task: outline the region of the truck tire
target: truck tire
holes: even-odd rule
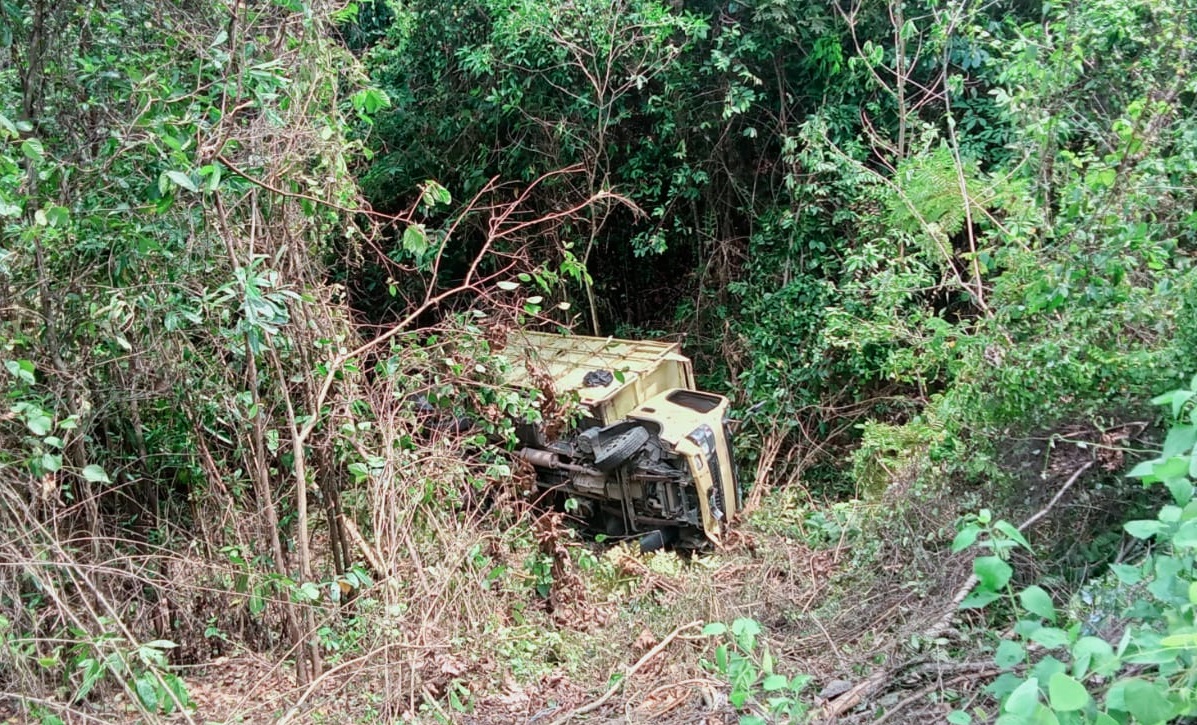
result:
[[[628,460],[648,442],[650,434],[645,428],[637,426],[629,429],[610,440],[595,448],[595,464],[598,469],[604,472],[612,471]]]

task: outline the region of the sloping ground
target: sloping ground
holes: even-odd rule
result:
[[[640,554],[634,545],[586,542],[562,525],[560,514],[538,514],[507,498],[483,508],[431,506],[390,545],[369,554],[391,576],[363,587],[344,606],[318,605],[318,636],[326,669],[311,685],[298,684],[291,661],[253,651],[283,653],[269,608],[240,633],[233,626],[252,612],[252,597],[204,589],[206,565],[197,558],[192,571],[180,556],[170,569],[187,582],[172,608],[176,638],[188,650],[172,658],[195,709],[160,717],[162,721],[332,723],[448,722],[477,724],[595,722],[654,723],[730,723],[769,707],[769,699],[799,687],[786,706],[797,722],[937,722],[953,710],[987,702],[981,688],[995,676],[990,643],[968,633],[976,615],[954,610],[971,575],[970,556],[948,552],[959,515],[970,505],[965,495],[895,489],[871,501],[819,503],[793,484],[771,493],[719,551]],[[1034,540],[1066,540],[1079,515],[1110,507],[1081,484],[1064,491],[1064,469],[1047,479],[1030,503],[1040,510],[1066,493],[1054,513],[1037,523]],[[70,722],[138,722],[146,717],[131,705],[130,694],[106,679],[87,700],[58,710]],[[786,677],[783,693],[763,688],[768,670]],[[21,722],[15,713],[0,710],[0,722]],[[736,633],[751,632],[747,647]]]
[[[730,635],[704,635],[703,624],[752,620],[761,630],[752,651],[737,650],[759,664],[767,656],[778,674],[811,676],[799,699],[803,711],[848,688],[933,619],[967,573],[965,565],[921,569],[933,560],[919,549],[902,554],[893,542],[863,531],[878,514],[859,502],[822,507],[802,506],[783,491],[767,502],[724,550],[686,556],[666,551],[643,556],[630,545],[584,544],[564,533],[558,545],[569,552],[569,566],[557,568],[549,597],[527,596],[506,611],[480,612],[464,606],[416,636],[420,612],[396,622],[395,639],[331,654],[325,675],[312,687],[296,687],[288,669],[248,656],[222,658],[196,667],[186,677],[199,721],[389,722],[397,719],[470,723],[649,722],[733,722],[752,709],[732,707],[728,672],[715,664],[717,645],[730,643]],[[915,683],[929,674],[912,670],[907,679]],[[490,621],[456,619],[483,616]]]

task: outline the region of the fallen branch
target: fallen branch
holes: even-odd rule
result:
[[[586,705],[577,708],[554,720],[550,725],[564,725],[577,716],[592,712],[603,706],[639,669],[663,651],[681,633],[701,625],[702,621],[696,620],[675,629],[634,664],[624,672],[623,676],[608,689],[602,696]]]
[[[391,573],[374,547],[367,542],[351,519],[341,514],[341,524],[358,547],[367,561],[375,570],[380,577],[388,577]]]
[[[944,615],[924,633],[923,639],[932,640],[940,636],[946,629],[950,627],[957,613],[959,604],[967,597],[978,582],[978,577],[973,573],[957,591]],[[1051,511],[1076,482],[1082,474],[1095,464],[1092,460],[1083,465],[1074,472],[1047,505],[1033,515],[1017,527],[1019,532],[1024,532],[1043,518]]]
[[[933,682],[900,701],[873,721],[872,725],[881,725],[909,705],[933,691],[940,688],[944,688],[969,679],[978,677],[998,674],[1002,670],[995,668],[989,668],[972,673],[960,675],[945,682]]]

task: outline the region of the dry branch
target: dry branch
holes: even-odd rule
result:
[[[615,683],[599,698],[583,706],[577,708],[554,720],[550,725],[564,725],[577,716],[597,710],[619,691],[626,682],[643,666],[663,651],[681,633],[700,626],[703,622],[696,620],[675,629],[660,642],[624,672],[623,676]]]

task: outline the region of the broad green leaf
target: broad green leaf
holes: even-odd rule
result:
[[[40,141],[35,138],[27,138],[21,144],[21,150],[23,155],[28,159],[35,162],[40,160],[44,154],[44,149]]]
[[[1078,710],[1087,705],[1091,696],[1082,684],[1065,673],[1057,673],[1049,679],[1048,689],[1049,701],[1052,708],[1057,711],[1066,712]]]
[[[1169,635],[1164,637],[1160,640],[1160,644],[1165,647],[1172,648],[1192,648],[1197,647],[1197,632],[1191,632],[1189,633],[1182,633]]]
[[[1197,520],[1190,520],[1183,523],[1172,538],[1172,543],[1174,547],[1183,548],[1193,548],[1197,547]]]
[[[1155,520],[1135,520],[1124,523],[1124,527],[1125,531],[1132,536],[1139,539],[1147,539],[1162,532],[1166,529],[1166,525],[1159,521]]]
[[[410,224],[404,232],[402,241],[404,249],[417,257],[423,255],[428,248],[428,243],[426,231],[422,224]]]
[[[1165,485],[1178,505],[1185,506],[1192,500],[1193,494],[1193,483],[1186,477],[1176,477],[1166,481]],[[1196,456],[1193,460],[1197,460]]]
[[[85,467],[82,471],[83,477],[88,481],[94,483],[110,483],[110,479],[104,469],[100,465],[92,464]]]
[[[1004,520],[1000,520],[994,523],[994,528],[999,531],[1011,540],[1016,542],[1028,551],[1032,550],[1030,544],[1020,531],[1015,526]]]
[[[1047,706],[1042,704],[1037,707],[1034,715],[1031,720],[1032,725],[1060,725],[1060,721],[1055,711]]]
[[[1003,640],[997,648],[994,657],[995,662],[1001,669],[1010,669],[1020,664],[1025,660],[1026,654],[1025,648],[1019,643],[1011,640]]]
[[[1027,611],[1038,615],[1051,622],[1055,622],[1055,612],[1053,603],[1049,594],[1039,586],[1033,585],[1023,590],[1019,595],[1020,602]]]
[[[1039,684],[1037,678],[1032,677],[1021,684],[1009,695],[1002,707],[1003,712],[1029,718],[1035,713],[1039,700]]]
[[[38,413],[27,416],[25,422],[28,429],[36,436],[45,436],[50,430],[52,425],[52,421],[48,416]]]
[[[1167,721],[1173,716],[1174,710],[1172,703],[1167,699],[1167,691],[1148,681],[1136,677],[1125,681],[1123,688],[1123,708],[1117,708],[1129,712],[1141,725],[1156,725]]]
[[[1040,658],[1031,668],[1028,672],[1028,676],[1037,678],[1039,682],[1044,683],[1049,682],[1052,676],[1058,673],[1066,673],[1068,669],[1066,665],[1060,660],[1049,654]]]
[[[717,636],[725,634],[727,632],[727,628],[725,624],[721,622],[712,622],[705,625],[702,631],[702,634],[708,636]]]
[[[62,459],[61,455],[46,453],[41,457],[41,465],[44,470],[51,473],[59,471],[62,466]]]
[[[1042,627],[1030,635],[1030,639],[1046,648],[1051,649],[1064,646],[1069,643],[1069,636],[1064,630],[1053,627]]]
[[[1000,598],[1001,595],[997,592],[985,590],[980,590],[969,596],[960,603],[959,609],[971,609],[982,608],[994,601]]]
[[[26,383],[32,384],[36,381],[35,374],[36,369],[31,361],[22,359],[23,360],[9,360],[5,362],[5,367],[10,373]]]
[[[756,620],[749,618],[743,617],[734,620],[731,628],[734,635],[738,636],[745,635],[755,636],[760,634],[762,630],[759,624]]]
[[[996,556],[987,556],[974,559],[973,569],[982,586],[992,591],[998,591],[1007,585],[1013,573],[1012,567],[1000,558]]]
[[[1136,584],[1142,580],[1143,574],[1139,567],[1125,564],[1111,564],[1109,568],[1116,576],[1121,583],[1128,585],[1132,585]]]
[[[1133,478],[1154,478],[1154,469],[1156,464],[1156,460],[1148,460],[1139,463],[1131,469],[1127,476]]]
[[[199,192],[198,187],[188,174],[175,170],[166,171],[166,176],[177,185],[192,192]]]
[[[497,283],[497,287],[502,290],[507,291],[512,291],[519,288],[519,284],[517,282],[509,281],[501,281]]]
[[[1183,455],[1191,452],[1197,442],[1197,425],[1175,425],[1171,427],[1166,435],[1162,449],[1161,458],[1166,459],[1178,455]]]
[[[1176,455],[1160,462],[1155,463],[1152,473],[1161,480],[1165,480],[1186,475],[1188,471],[1188,456]]]
[[[1103,676],[1110,676],[1120,665],[1120,661],[1115,655],[1112,646],[1106,641],[1100,638],[1091,636],[1086,636],[1081,638],[1072,646],[1073,668],[1072,673],[1074,677],[1082,678],[1090,672],[1094,672]]]
[[[974,524],[970,524],[959,531],[956,535],[951,545],[951,549],[952,553],[957,553],[971,546],[976,540],[980,532],[980,528]]]
[[[177,648],[179,645],[171,640],[160,639],[154,640],[143,645],[143,646],[160,650]]]
[[[972,721],[972,716],[967,712],[960,710],[954,710],[947,716],[946,721],[951,725],[971,725]]]
[[[135,688],[138,696],[145,708],[151,712],[156,712],[158,708],[158,696],[157,689],[151,680],[149,675],[143,675],[135,680]]]
[[[777,674],[773,674],[766,677],[761,684],[764,691],[771,692],[787,688],[788,684],[788,679],[783,675]]]
[[[1177,390],[1172,397],[1171,402],[1172,413],[1174,418],[1179,418],[1185,405],[1194,395],[1194,391],[1190,390]]]

